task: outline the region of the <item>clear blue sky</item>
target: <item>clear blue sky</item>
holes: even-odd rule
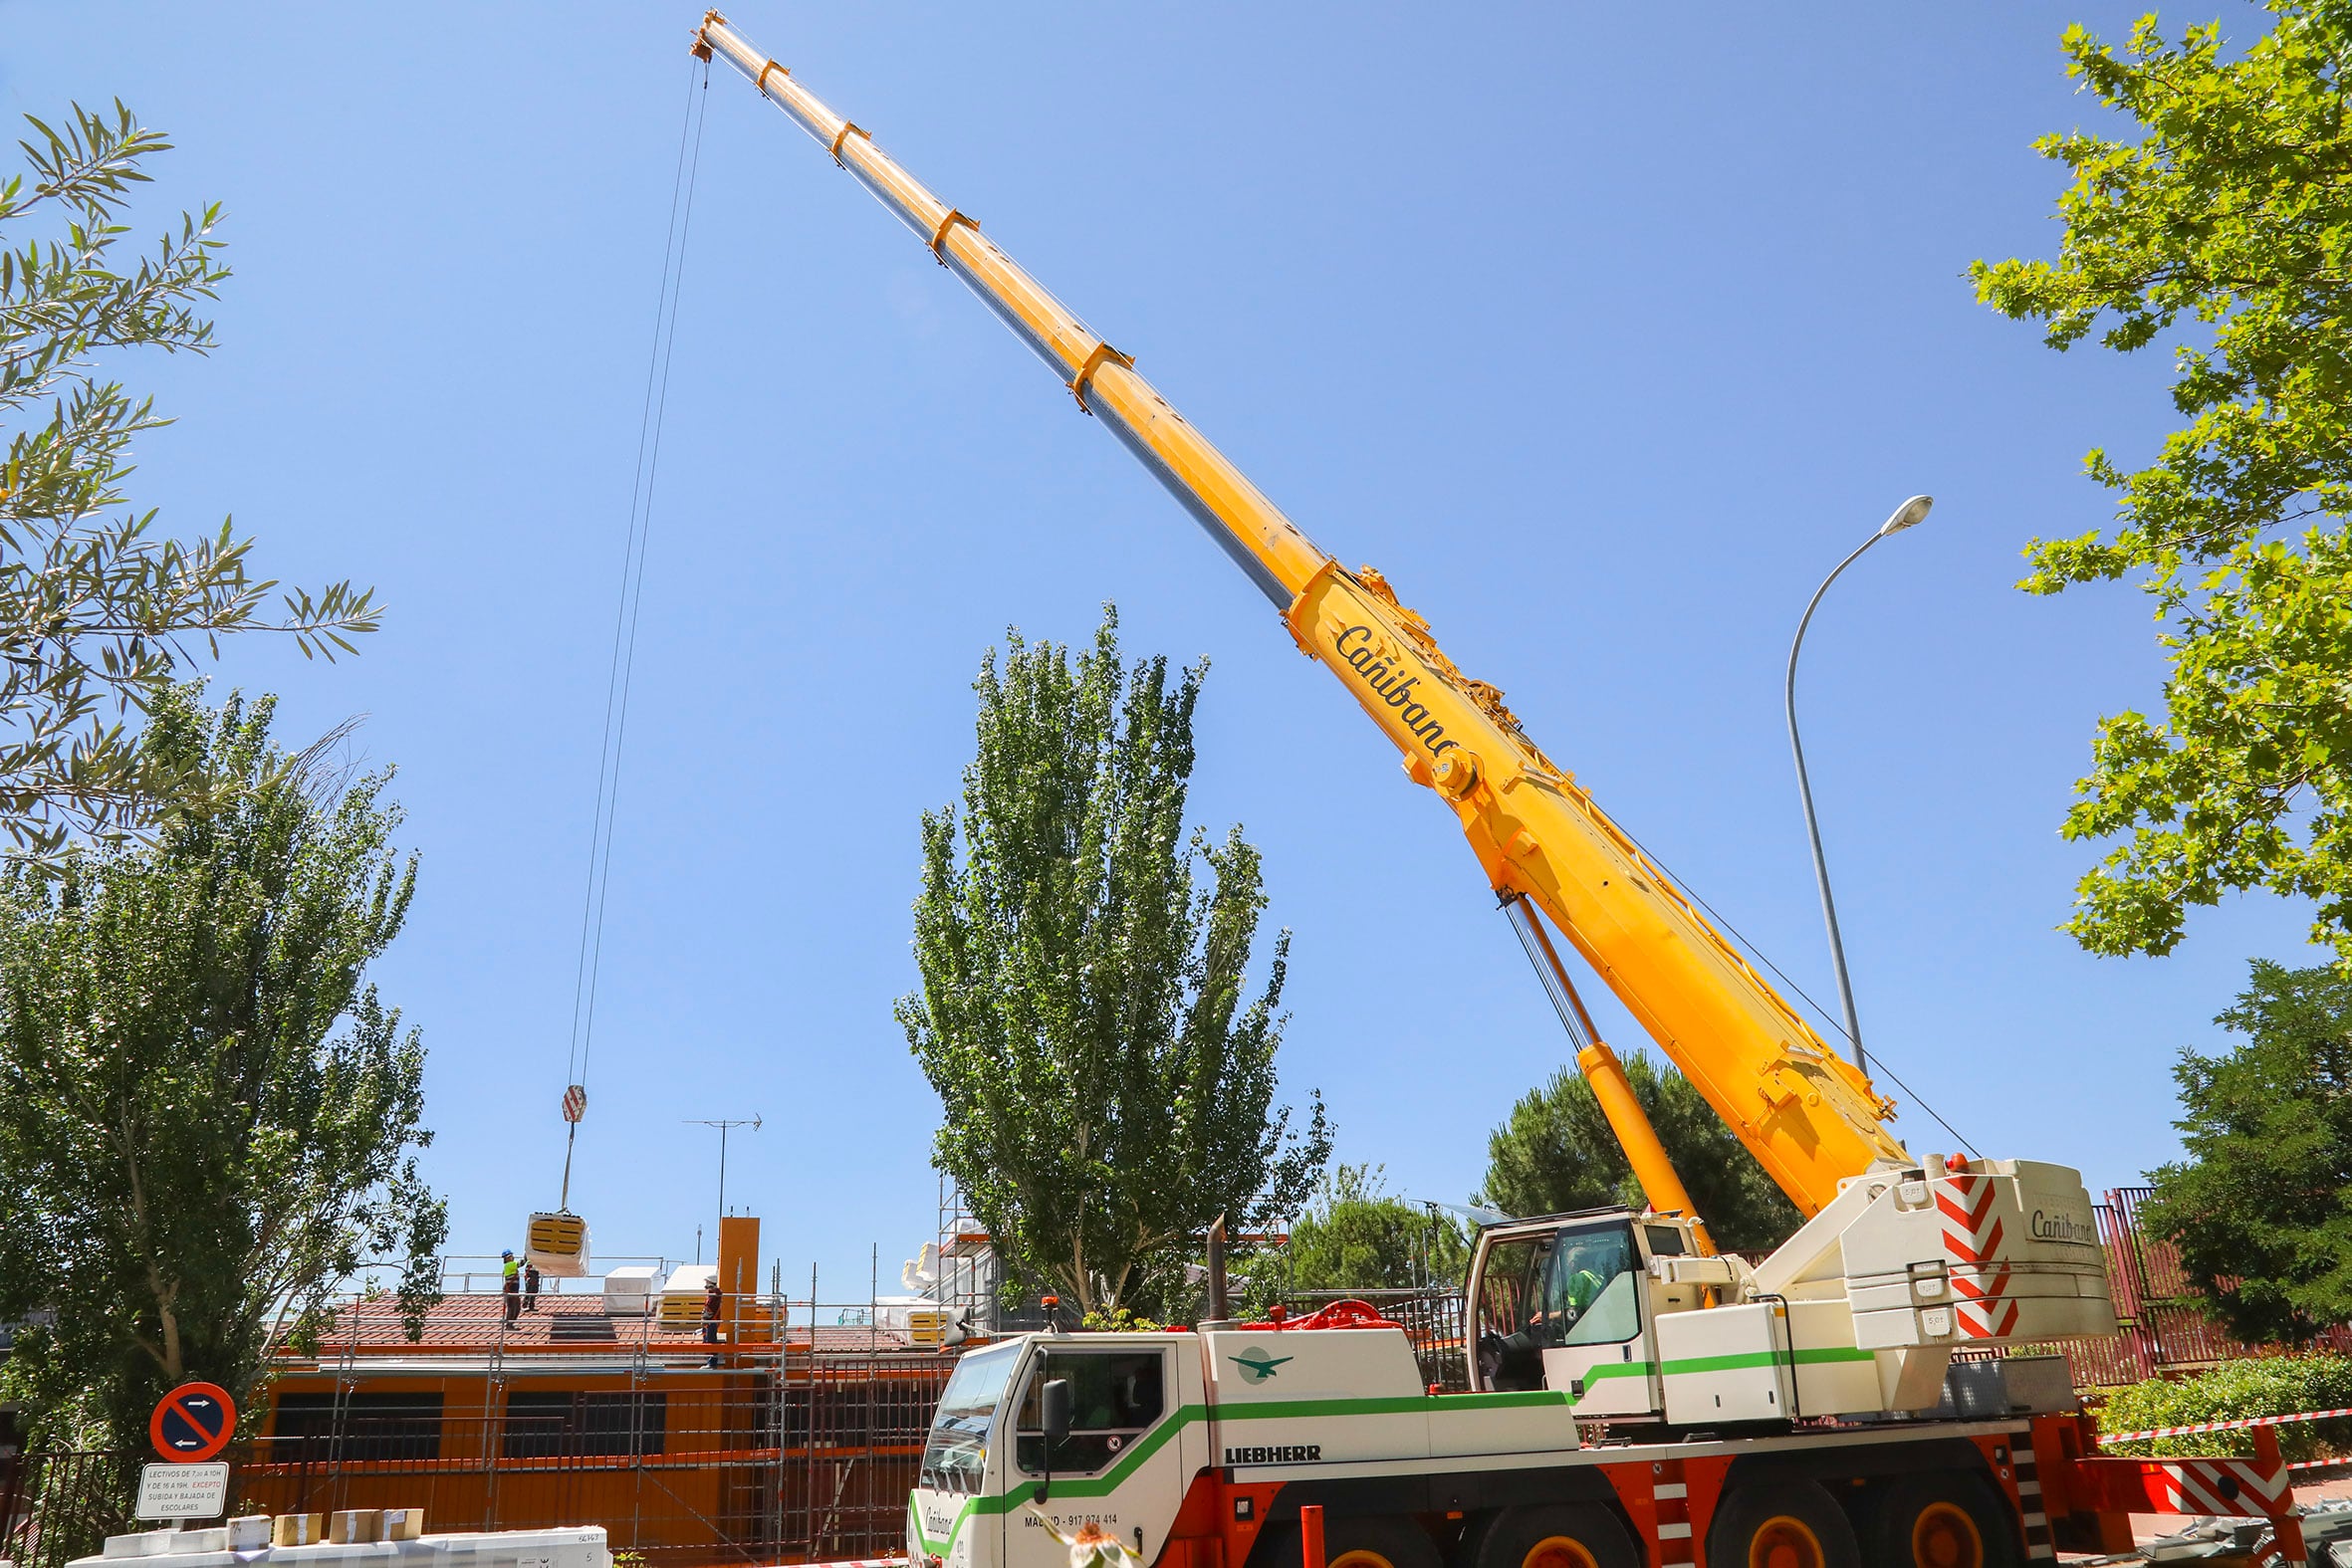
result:
[[[1972,302],[1969,259],[2052,249],[2058,175],[2027,143],[2096,114],[2063,78],[2055,39],[2072,18],[2118,35],[2138,6],[1708,8],[1664,23],[1655,7],[796,5],[744,0],[735,22],[1055,287],[1335,555],[1375,564],[1624,823],[1825,1002],[1832,996],[1778,707],[1786,639],[1818,577],[1909,492],[1936,494],[1933,522],[1873,552],[1826,602],[1807,645],[1802,707],[1866,1032],[1889,1063],[1988,1152],[2075,1162],[2100,1188],[2173,1153],[2171,1061],[2240,986],[2249,954],[2304,962],[2305,910],[2262,899],[2203,914],[2170,960],[2093,961],[2055,931],[2089,852],[2055,836],[2098,713],[2151,699],[2159,667],[2143,597],[2123,586],[2034,601],[2012,590],[2025,540],[2097,527],[2110,510],[2079,464],[2094,443],[2140,460],[2167,424],[2163,359],[2055,353]],[[729,1198],[760,1210],[790,1277],[861,1296],[871,1242],[888,1277],[934,1226],[928,1140],[938,1114],[889,1010],[915,980],[907,945],[919,811],[956,795],[979,653],[1011,623],[1032,637],[1082,638],[1115,599],[1131,651],[1211,658],[1195,810],[1264,846],[1275,921],[1296,930],[1285,1090],[1324,1092],[1344,1159],[1382,1163],[1403,1193],[1458,1201],[1480,1181],[1488,1130],[1565,1055],[1557,1027],[1456,830],[1326,674],[1297,656],[1255,590],[1004,331],[787,120],[723,69],[713,75],[654,532],[577,1202],[605,1251],[688,1253],[713,1209],[714,1140],[682,1118],[765,1115],[735,1146]],[[358,713],[365,756],[394,763],[423,876],[409,926],[376,977],[429,1040],[430,1175],[452,1196],[454,1248],[494,1251],[556,1194],[571,996],[605,663],[693,6],[74,7],[0,3],[0,102],[13,113],[119,96],[178,141],[142,217],[217,197],[235,266],[213,358],[133,367],[180,423],[145,442],[139,494],[190,533],[233,513],[290,581],[353,575],[385,594],[388,627],[339,669],[240,647],[220,678],[281,692],[290,740]]]

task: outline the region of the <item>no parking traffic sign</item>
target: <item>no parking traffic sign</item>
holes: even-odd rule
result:
[[[193,1462],[211,1459],[226,1447],[234,1431],[235,1406],[226,1390],[211,1383],[191,1382],[174,1389],[157,1406],[150,1420],[150,1440],[161,1458],[177,1462]]]

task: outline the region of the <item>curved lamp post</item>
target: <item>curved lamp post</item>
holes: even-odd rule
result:
[[[1832,582],[1878,541],[1923,522],[1933,506],[1932,496],[1916,495],[1903,502],[1879,529],[1830,572],[1808,602],[1791,645],[1786,671],[1785,714],[1844,1023],[1857,1067],[1866,1070],[1864,1051],[1795,717],[1794,686],[1798,654],[1811,616]]]

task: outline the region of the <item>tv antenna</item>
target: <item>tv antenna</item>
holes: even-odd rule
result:
[[[724,1199],[726,1167],[726,1152],[729,1133],[736,1128],[748,1127],[756,1132],[763,1126],[762,1117],[756,1113],[753,1118],[745,1119],[683,1119],[686,1125],[700,1125],[718,1130],[720,1138],[719,1174],[718,1178],[719,1212],[723,1219],[726,1213]]]

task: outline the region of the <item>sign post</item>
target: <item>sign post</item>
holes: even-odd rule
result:
[[[143,1465],[134,1513],[139,1519],[172,1520],[215,1518],[226,1512],[230,1464],[212,1461],[227,1446],[235,1430],[236,1406],[226,1390],[211,1383],[191,1382],[175,1389],[161,1400],[150,1418],[149,1435],[155,1451],[165,1462]]]

